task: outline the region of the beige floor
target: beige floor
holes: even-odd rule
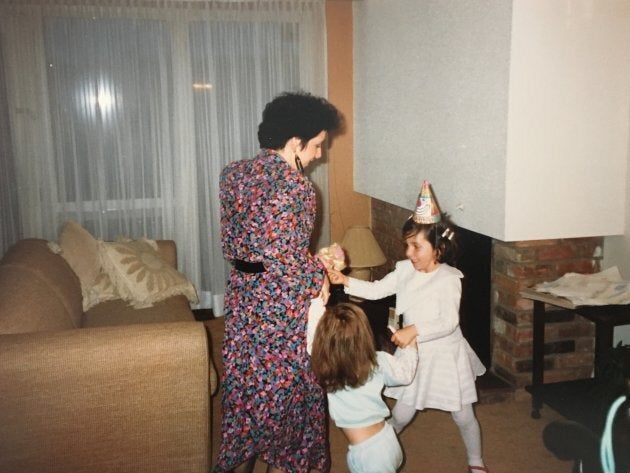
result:
[[[535,420],[530,417],[530,401],[527,395],[520,395],[518,400],[476,406],[476,412],[481,426],[484,449],[484,460],[492,473],[515,473],[526,472],[549,473],[571,473],[572,463],[558,460],[546,450],[542,442],[542,430],[547,423],[563,417],[549,408],[543,408],[541,419]],[[441,411],[428,410],[419,414],[400,436],[407,460],[400,472],[409,473],[466,473],[466,462],[464,448],[456,428],[449,414]],[[330,430],[330,442],[332,466],[331,473],[348,473],[345,459],[347,444],[343,434],[332,424]],[[214,359],[220,372],[220,347],[222,332],[222,319],[207,322],[212,334]],[[213,399],[213,462],[216,457],[220,436],[220,392]],[[265,465],[258,463],[255,473],[265,472]]]

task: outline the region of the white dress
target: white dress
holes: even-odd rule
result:
[[[460,410],[462,406],[477,401],[475,378],[485,373],[486,369],[463,336],[459,324],[459,310],[461,295],[461,280],[463,273],[443,262],[435,271],[428,273],[416,271],[409,260],[397,262],[395,270],[379,281],[371,282],[351,278],[345,292],[350,295],[373,300],[396,294],[396,314],[403,314],[403,327],[416,324],[419,362],[416,375],[409,386],[387,388],[384,394],[417,409],[434,408],[451,412]]]

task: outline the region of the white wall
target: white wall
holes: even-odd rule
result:
[[[622,234],[625,230],[629,119],[630,115],[630,1],[610,0],[584,1],[514,0],[513,5],[506,185],[506,218],[504,240],[521,240]]]
[[[602,269],[606,269],[614,266],[618,267],[622,275],[625,280],[630,280],[630,218],[626,217],[626,222],[624,235],[606,237],[604,241],[604,257],[602,261]],[[615,327],[614,332],[614,346],[621,341],[625,344],[630,344],[630,325]],[[625,215],[628,216],[630,212],[630,152],[628,154],[628,169],[626,175],[627,186],[626,193],[626,206]],[[628,145],[630,150],[630,139]]]
[[[456,223],[471,230],[505,241],[622,234],[625,230],[630,102],[630,5],[629,0],[516,0],[509,2],[438,0],[364,0],[354,3],[355,111],[355,190],[402,207],[413,209],[421,181],[429,179],[442,209],[452,214]]]
[[[623,213],[626,216],[624,234],[617,236],[609,236],[604,239],[604,257],[602,263],[603,269],[609,268],[614,266],[618,267],[624,279],[630,280],[630,138],[627,145],[628,147],[628,158],[626,172],[624,177],[626,181],[626,192],[625,201],[626,205]]]
[[[504,209],[511,11],[510,2],[494,2],[490,8],[487,1],[442,0],[438,1],[400,0],[393,1],[363,0],[354,4],[354,68],[355,190],[401,207],[413,209],[423,180],[429,179],[442,210],[451,213],[458,224],[494,236],[503,235]]]

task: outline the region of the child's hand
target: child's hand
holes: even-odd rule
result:
[[[406,327],[396,330],[393,334],[390,341],[396,345],[401,348],[405,348],[409,346],[413,346],[416,345],[416,339],[417,333],[415,325],[411,325]]]
[[[324,306],[325,305],[327,304],[330,296],[330,283],[329,278],[325,275],[322,287],[320,291],[320,294],[322,298]]]
[[[334,284],[343,284],[344,286],[348,286],[349,282],[348,277],[339,271],[335,270],[336,269],[329,268],[327,271],[328,278],[329,278],[331,283]]]

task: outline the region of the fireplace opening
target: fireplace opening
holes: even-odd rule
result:
[[[492,363],[491,354],[491,278],[492,238],[463,228],[458,226],[457,233],[457,239],[459,247],[459,254],[456,265],[464,275],[462,282],[462,295],[460,309],[460,325],[463,333],[468,342],[486,367],[490,368]]]

